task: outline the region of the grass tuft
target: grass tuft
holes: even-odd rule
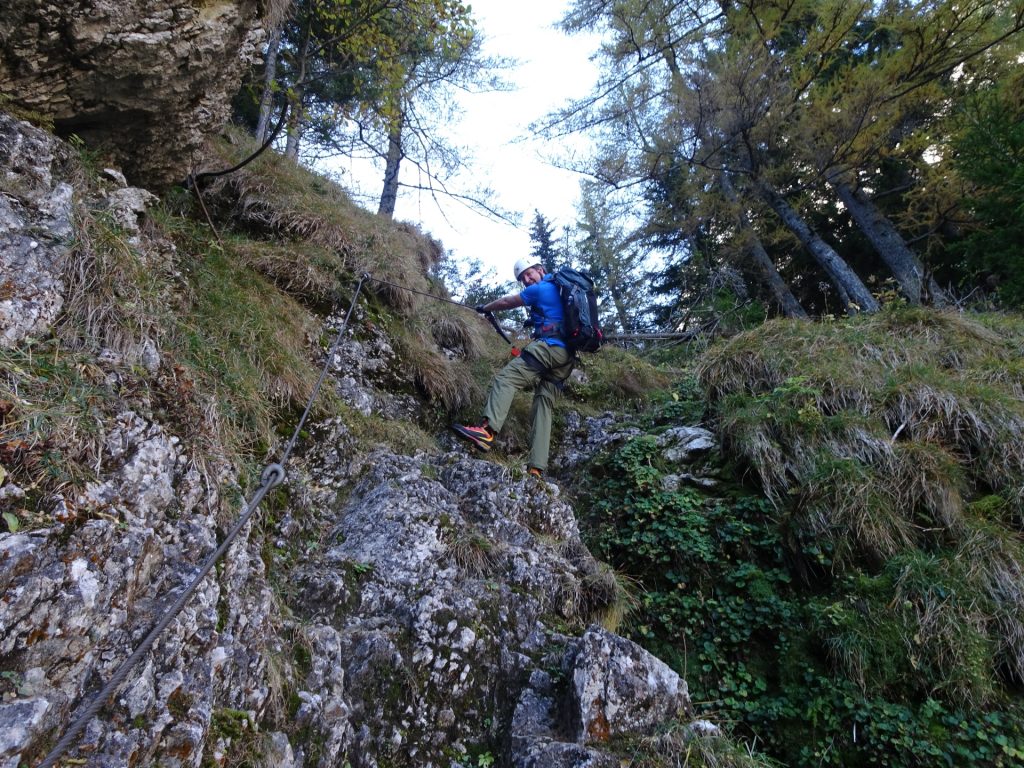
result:
[[[171,295],[168,274],[171,270],[167,253],[143,250],[132,244],[107,212],[91,210],[83,204],[76,207],[76,231],[78,235],[64,272],[67,289],[67,297],[63,312],[57,323],[57,332],[70,344],[98,351],[103,348],[117,352],[130,364],[140,362],[146,343],[155,345],[171,321]]]
[[[962,523],[964,509],[974,495],[1004,494],[1012,505],[1024,502],[1024,404],[1012,383],[978,373],[991,370],[993,360],[1014,361],[1020,339],[1001,337],[981,323],[959,315],[920,309],[897,309],[842,323],[817,325],[807,322],[775,321],[710,350],[699,364],[699,380],[717,407],[723,443],[750,462],[767,492],[781,507],[796,499],[795,513],[816,534],[829,536],[838,551],[884,558],[941,536],[955,536]]]
[[[502,548],[471,525],[461,530],[447,529],[443,535],[448,551],[455,564],[464,571],[477,578],[482,577],[493,571],[500,561],[502,554]]]
[[[1024,681],[1024,554],[1019,511],[1024,503],[1024,408],[1018,362],[1024,338],[1024,324],[1001,316],[970,317],[920,308],[897,308],[839,323],[774,321],[711,349],[698,364],[699,380],[712,401],[724,447],[748,463],[797,539],[825,546],[834,576],[863,572],[863,600],[825,606],[816,614],[833,663],[864,688],[892,687],[930,680],[926,695],[987,705],[996,697],[997,678]]]
[[[264,153],[253,162],[232,174],[214,179],[203,189],[206,201],[238,229],[254,238],[299,243],[326,258],[337,272],[352,275],[369,274],[375,278],[395,285],[374,281],[367,288],[389,306],[403,314],[409,314],[421,304],[421,298],[396,286],[403,286],[427,293],[431,288],[425,272],[440,260],[443,251],[439,243],[410,224],[396,224],[389,219],[375,215],[356,205],[342,188],[327,178],[310,173],[290,159],[274,153]],[[227,168],[257,149],[252,138],[233,130],[227,139],[210,145],[208,164]]]

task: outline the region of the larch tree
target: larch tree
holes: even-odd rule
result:
[[[270,38],[263,77],[263,113],[267,113],[272,92],[286,93],[290,107],[285,154],[297,159],[301,150],[311,156],[345,155],[378,161],[385,172],[377,211],[386,216],[393,215],[402,162],[414,162],[420,177],[420,185],[431,194],[446,194],[493,215],[503,215],[490,203],[489,192],[484,185],[461,193],[449,187],[448,182],[466,163],[469,151],[446,138],[444,129],[456,119],[452,96],[459,91],[505,88],[499,73],[509,63],[483,57],[469,5],[457,0],[297,0],[279,35]],[[266,117],[258,127],[266,132]]]
[[[994,57],[1021,28],[1022,0],[919,3],[777,0],[738,3],[606,2],[579,0],[566,18],[567,27],[605,30],[604,77],[592,96],[562,111],[551,124],[567,129],[592,129],[603,141],[591,173],[618,188],[633,182],[646,189],[665,182],[664,163],[685,161],[705,171],[693,190],[698,197],[724,194],[723,177],[730,179],[732,231],[769,226],[765,210],[810,253],[848,311],[873,311],[879,304],[847,259],[854,254],[859,269],[876,278],[883,263],[909,301],[942,300],[942,293],[895,222],[873,197],[883,173],[882,161],[906,155],[916,131],[949,113],[949,91],[943,87],[975,61]],[[849,249],[831,215],[832,200],[839,200],[852,225],[877,255],[878,265]],[[770,269],[761,271],[777,304],[782,302]],[[769,267],[754,248],[754,259]]]
[[[581,201],[575,248],[575,260],[594,280],[608,319],[605,324],[627,333],[638,330],[642,324],[643,307],[647,304],[643,270],[643,264],[648,252],[634,235],[629,217],[630,209],[617,204],[601,183],[584,181],[581,185]]]

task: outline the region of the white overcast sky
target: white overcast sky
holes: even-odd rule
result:
[[[499,206],[520,216],[519,226],[490,220],[459,203],[441,199],[442,211],[428,193],[403,190],[396,206],[395,219],[413,222],[440,240],[455,259],[465,261],[475,258],[494,269],[498,280],[511,279],[512,262],[530,251],[529,229],[536,208],[555,224],[556,235],[563,225],[574,223],[580,176],[551,166],[544,158],[573,150],[568,142],[552,145],[528,137],[528,124],[572,99],[587,95],[598,74],[590,59],[599,44],[594,36],[565,35],[555,27],[569,3],[565,0],[472,0],[472,13],[484,37],[484,54],[515,59],[518,63],[505,77],[515,85],[513,91],[463,96],[463,118],[452,128],[456,144],[471,146],[474,158],[472,172],[487,181],[496,192]],[[369,172],[342,160],[342,183],[353,187],[374,211],[380,190],[382,171]],[[417,185],[417,169],[406,162],[401,169],[400,182]]]

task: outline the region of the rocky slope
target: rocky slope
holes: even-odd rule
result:
[[[383,440],[372,450],[344,417],[321,419],[304,437],[287,468],[288,478],[120,689],[77,739],[72,756],[90,766],[262,764],[284,766],[614,766],[622,741],[687,721],[687,685],[661,661],[596,623],[623,598],[615,575],[592,557],[581,540],[573,510],[557,486],[439,446],[425,452],[402,452]],[[54,364],[69,353],[90,378],[91,476],[51,488],[31,481],[53,439],[34,439],[24,420],[31,351],[54,332],[80,267],[81,206],[108,213],[121,237],[140,253],[163,254],[161,269],[186,281],[174,250],[147,221],[154,196],[127,186],[115,168],[86,185],[69,146],[27,123],[0,114],[0,265],[4,387],[1,505],[19,524],[0,536],[0,766],[37,763],[195,573],[241,507],[237,473],[226,447],[190,436],[185,399],[162,408],[170,379],[185,394],[181,371],[155,340],[110,349],[95,338],[77,350],[52,338]],[[353,328],[335,350],[328,384],[353,413],[383,408],[398,420],[417,408],[416,395],[391,393],[380,383],[404,378],[386,332],[368,320]],[[584,420],[569,420],[576,448],[561,459],[567,467],[620,438],[612,418]],[[708,434],[666,437],[665,450],[684,466],[689,445],[703,451]],[[321,363],[325,349],[316,343],[302,353]],[[321,333],[332,333],[338,322],[327,316]]]

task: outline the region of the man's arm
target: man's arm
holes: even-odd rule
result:
[[[518,293],[509,294],[477,308],[478,311],[487,312],[501,311],[515,308],[525,306],[525,303]]]

